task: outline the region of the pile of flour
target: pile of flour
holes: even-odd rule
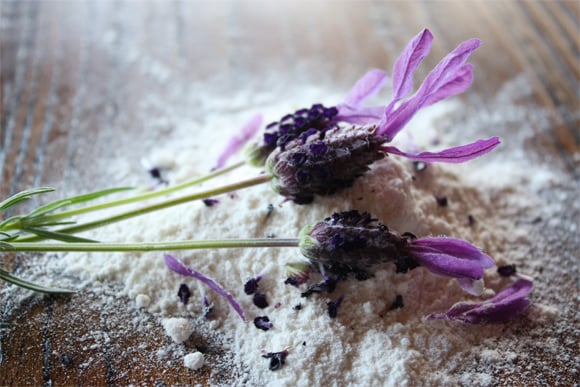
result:
[[[130,297],[143,314],[157,315],[159,325],[172,326],[171,319],[182,318],[212,330],[225,338],[234,356],[233,364],[248,373],[240,383],[290,385],[354,384],[358,385],[491,384],[501,367],[513,367],[519,355],[489,342],[501,339],[511,325],[471,326],[449,321],[425,321],[427,314],[444,312],[456,302],[473,299],[454,280],[432,274],[422,267],[405,274],[396,274],[392,264],[378,265],[373,277],[365,281],[349,280],[339,283],[334,293],[301,298],[301,290],[285,284],[286,264],[301,258],[298,248],[263,248],[259,249],[223,249],[171,252],[184,264],[214,279],[231,293],[242,306],[249,320],[244,323],[221,297],[204,287],[203,292],[215,304],[211,319],[204,320],[201,290],[196,281],[171,272],[164,266],[163,253],[89,254],[64,254],[47,262],[48,270],[76,277],[95,290],[115,283],[123,288],[118,297]],[[529,259],[538,241],[532,239],[533,220],[547,217],[538,196],[539,188],[557,184],[558,176],[552,171],[537,168],[532,176],[521,172],[528,161],[520,141],[465,165],[429,165],[424,169],[405,159],[392,155],[377,163],[350,188],[330,197],[317,197],[313,204],[300,206],[283,200],[265,184],[217,197],[219,203],[211,207],[195,201],[99,229],[86,235],[104,242],[171,241],[193,239],[296,237],[303,226],[315,223],[337,211],[353,210],[368,211],[394,231],[411,232],[418,236],[449,236],[469,241],[493,257],[498,265],[513,264],[534,277],[542,262]],[[159,167],[170,185],[207,173],[233,130],[220,130],[250,117],[252,112],[241,109],[228,115],[210,113],[203,124],[168,116],[150,124],[171,127],[160,142],[154,134],[144,138],[142,143],[151,145],[148,153],[127,156],[129,160],[145,158],[149,164]],[[418,114],[396,140],[399,146],[434,150],[501,133],[485,125],[491,120],[482,113],[465,119],[462,103],[443,102]],[[120,158],[111,170],[111,181],[142,183],[145,172],[136,171],[133,163]],[[186,192],[192,192],[260,175],[260,170],[245,166]],[[243,290],[243,283],[266,269],[259,290],[266,294],[269,306],[259,310]],[[522,319],[552,321],[562,311],[538,301]],[[282,102],[264,106],[265,124],[301,107]],[[486,274],[486,297],[490,297],[510,283],[490,269]],[[284,367],[271,372],[263,353],[288,350]],[[320,90],[303,91],[303,101],[339,101]],[[336,319],[329,318],[326,303],[344,295]],[[256,316],[268,316],[274,327],[267,331],[257,329],[252,322]],[[185,306],[177,295],[178,287],[185,282],[193,294]],[[171,348],[159,348],[158,353],[167,356],[185,356],[175,343]],[[404,307],[390,310],[398,294],[402,296]],[[456,135],[457,119],[462,119],[464,135]],[[481,368],[482,358],[494,366]],[[447,205],[441,205],[436,198],[447,198]],[[480,124],[488,132],[477,133]],[[203,367],[213,367],[207,358]],[[153,105],[163,102],[150,100]]]

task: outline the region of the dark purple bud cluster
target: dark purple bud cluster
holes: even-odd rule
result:
[[[328,314],[330,318],[336,318],[338,313],[338,309],[340,306],[344,298],[345,297],[341,296],[336,300],[327,302],[327,308]]]
[[[506,265],[498,267],[497,271],[500,276],[507,277],[513,276],[517,274],[516,266],[512,264],[508,265]]]
[[[266,316],[259,316],[254,319],[254,324],[256,328],[266,331],[272,328],[273,328],[273,324],[269,321],[271,320]]]
[[[389,231],[387,227],[379,222],[368,213],[360,213],[355,210],[341,213],[336,213],[313,226],[306,227],[301,234],[300,248],[303,254],[309,258],[314,267],[322,267],[325,271],[341,278],[353,273],[362,280],[368,268],[379,263],[392,261],[397,265],[405,266],[407,271],[419,265],[406,250],[413,236],[409,234],[398,235]]]
[[[177,294],[183,304],[186,305],[188,302],[191,295],[191,293],[189,287],[185,284],[181,284],[178,290],[178,292]]]
[[[315,134],[306,136],[309,132],[304,133],[303,138],[287,143],[284,149],[278,148],[269,156],[266,162],[267,169],[274,176],[273,185],[275,190],[280,194],[291,199],[298,204],[310,203],[316,195],[330,195],[340,190],[351,186],[356,179],[368,171],[370,164],[385,157],[381,147],[385,141],[384,137],[376,136],[373,128],[350,127],[348,128],[337,128],[328,131],[323,134]]]
[[[244,292],[249,295],[253,295],[253,303],[259,308],[263,309],[269,306],[266,295],[260,292],[259,291],[259,283],[262,278],[262,275],[258,275],[257,277],[249,279],[244,285]]]
[[[277,147],[284,149],[288,143],[300,137],[307,137],[312,134],[318,132],[323,133],[327,130],[335,126],[331,124],[333,119],[338,113],[337,107],[325,107],[321,104],[314,104],[308,109],[301,109],[285,116],[280,121],[270,123],[266,128],[263,138],[264,146],[271,152]]]

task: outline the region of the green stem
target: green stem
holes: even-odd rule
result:
[[[118,199],[75,209],[68,210],[53,214],[44,216],[42,220],[49,221],[56,221],[72,217],[78,215],[127,204],[142,201],[161,196],[176,192],[183,189],[190,187],[212,179],[231,171],[245,164],[242,160],[241,162],[214,172],[199,178],[195,179],[173,186],[158,190],[136,195],[131,197]]]
[[[40,243],[15,242],[7,243],[0,245],[0,249],[5,249],[6,251],[35,252],[133,252],[164,251],[202,249],[231,248],[286,247],[297,247],[299,244],[299,238],[258,238],[254,239],[237,239],[215,240],[190,240],[174,242],[130,243]]]
[[[57,230],[57,232],[71,234],[86,231],[124,220],[141,215],[167,208],[192,201],[210,197],[263,183],[272,179],[272,175],[263,175],[240,182],[201,192],[177,198],[167,200],[159,203],[128,211],[109,217]],[[31,235],[18,238],[14,242],[31,242],[46,239],[35,235]]]

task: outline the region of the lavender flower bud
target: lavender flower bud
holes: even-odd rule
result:
[[[311,135],[303,140],[299,139],[286,144],[285,149],[278,148],[269,156],[266,162],[267,169],[273,176],[272,184],[275,191],[284,196],[292,199],[297,203],[302,204],[311,202],[315,194],[320,195],[328,195],[351,186],[355,179],[367,172],[370,164],[385,157],[385,153],[381,150],[381,146],[385,141],[384,137],[376,136],[373,128],[351,127],[336,129],[326,132],[324,136],[317,134]]]
[[[376,264],[403,259],[408,260],[406,249],[410,239],[406,236],[400,236],[390,232],[386,226],[381,224],[368,213],[360,213],[356,211],[347,211],[349,212],[336,213],[313,226],[307,226],[301,230],[299,246],[303,255],[309,258],[314,267],[322,267],[322,269],[342,278],[350,274],[364,277],[367,269]]]
[[[299,138],[308,136],[315,133],[323,133],[328,130],[336,127],[332,122],[338,112],[337,107],[325,107],[321,104],[314,104],[308,109],[301,109],[291,114],[285,115],[279,122],[273,122],[266,126],[265,132],[261,143],[253,145],[247,148],[245,156],[249,164],[256,166],[263,166],[268,156],[278,147],[284,150],[288,143]]]

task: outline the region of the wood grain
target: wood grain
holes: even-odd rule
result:
[[[408,39],[427,25],[437,38],[432,55],[426,59],[427,69],[458,43],[472,36],[484,40],[484,48],[472,60],[478,72],[469,98],[475,108],[482,110],[504,84],[523,73],[533,91],[530,98],[537,107],[550,111],[550,131],[521,128],[516,130],[537,132],[533,140],[538,154],[553,155],[555,167],[566,172],[575,187],[580,176],[579,86],[580,8],[579,1],[340,1],[279,1],[222,1],[142,2],[104,1],[0,1],[0,167],[0,199],[31,186],[54,185],[61,195],[108,186],[103,176],[109,161],[122,156],[125,148],[138,146],[144,94],[171,99],[173,87],[190,82],[208,83],[217,94],[235,90],[258,90],[266,84],[263,77],[278,77],[281,88],[291,83],[316,82],[346,89],[356,77],[370,67],[389,68]],[[140,312],[120,304],[114,317],[97,307],[111,298],[89,292],[68,298],[34,296],[19,304],[3,297],[0,304],[1,321],[8,327],[0,336],[0,385],[169,385],[216,384],[234,377],[226,367],[194,374],[175,362],[159,361],[152,355],[165,339],[159,327],[127,337],[122,326]],[[210,348],[207,356],[224,356],[220,341],[199,336],[187,343],[188,348]],[[18,271],[34,265],[34,255],[3,255],[9,269]],[[563,371],[560,380],[544,380],[548,385],[574,385],[574,372]],[[308,58],[302,68],[296,68],[296,58]],[[202,104],[188,108],[203,114]],[[570,278],[570,283],[578,285],[578,278]],[[554,367],[563,366],[554,358]],[[503,384],[501,374],[495,384]]]

